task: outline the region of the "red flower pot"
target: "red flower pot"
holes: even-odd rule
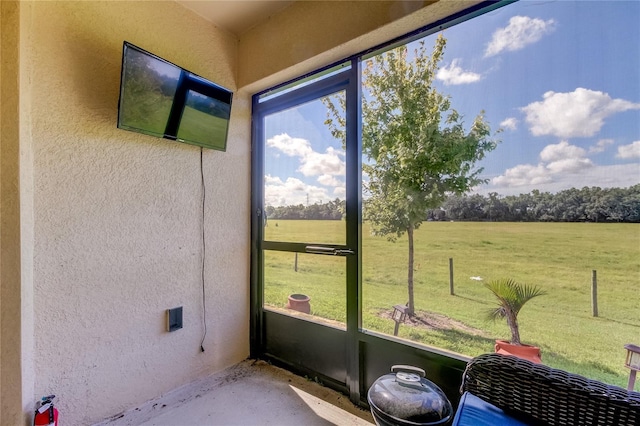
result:
[[[515,345],[511,344],[507,341],[501,340],[496,340],[495,348],[495,352],[500,354],[507,355],[511,355],[537,363],[541,363],[541,357],[540,348],[535,346],[527,345]]]
[[[310,297],[303,294],[293,294],[288,297],[288,302],[286,308],[298,311],[306,314],[310,314]]]

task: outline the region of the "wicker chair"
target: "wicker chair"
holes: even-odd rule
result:
[[[530,424],[568,426],[580,425],[599,426],[604,425],[623,426],[640,425],[640,393],[626,390],[560,370],[514,357],[496,354],[485,354],[472,359],[468,364],[462,378],[461,393],[466,391],[502,409],[506,413]]]

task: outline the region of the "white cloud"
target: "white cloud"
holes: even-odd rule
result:
[[[344,151],[329,146],[324,153],[314,151],[310,142],[303,138],[296,138],[284,133],[268,139],[266,145],[277,153],[281,153],[299,160],[297,171],[306,177],[318,176],[317,182],[323,186],[312,185],[294,177],[288,177],[285,182],[280,178],[269,175],[265,176],[265,204],[270,205],[294,205],[320,202],[335,198],[335,194],[344,193],[344,182],[338,178],[345,176],[346,170],[344,159]]]
[[[282,180],[278,177],[276,177],[269,175],[265,175],[264,181],[265,185],[276,184],[282,184]]]
[[[594,166],[591,160],[587,158],[568,158],[560,160],[554,161],[546,165],[547,170],[553,175],[564,173],[569,173],[576,174],[581,172]]]
[[[325,153],[312,152],[301,158],[301,164],[298,170],[305,176],[314,176],[327,174],[332,175],[345,175],[346,171],[345,163],[342,159],[344,153],[329,146]]]
[[[562,141],[558,144],[554,144],[548,145],[541,151],[540,156],[541,160],[545,162],[551,162],[560,160],[573,158],[580,157],[584,157],[586,154],[585,150],[579,147],[574,145],[570,145],[567,141]]]
[[[632,109],[640,109],[640,104],[633,103],[622,99],[612,99],[607,93],[581,88],[577,88],[574,92],[566,93],[546,92],[543,96],[544,101],[532,103],[520,109],[526,114],[526,120],[530,127],[531,133],[536,136],[547,135],[552,135],[564,138],[577,137],[589,137],[595,135],[602,127],[606,118],[616,113]]]
[[[328,174],[325,174],[318,177],[317,180],[320,184],[327,186],[337,187],[338,186],[344,185],[344,183],[343,182]]]
[[[504,175],[496,177],[491,180],[491,184],[498,187],[502,187],[523,186],[531,184],[536,185],[551,182],[552,179],[548,171],[544,165],[540,164],[536,166],[527,164],[522,164],[506,170]]]
[[[545,192],[549,192],[553,193],[570,188],[579,188],[596,186],[603,188],[614,188],[614,187],[625,188],[640,183],[640,163],[634,163],[632,164],[600,166],[596,165],[580,173],[555,174],[552,178],[542,182],[537,181],[528,183],[524,182],[516,187],[513,182],[503,178],[508,174],[499,177],[502,179],[494,178],[489,184],[476,188],[476,192],[486,194],[492,192],[496,192],[502,195],[517,195],[523,193],[529,193],[535,189]]]
[[[517,129],[518,121],[515,117],[511,117],[504,120],[500,123],[500,127],[506,129],[511,130],[515,130]]]
[[[313,185],[309,185],[298,179],[289,177],[284,183],[280,178],[267,175],[265,177],[265,205],[280,206],[287,205],[312,204],[330,199],[327,189]]]
[[[436,79],[443,81],[445,85],[455,85],[468,84],[476,82],[482,78],[481,75],[470,71],[464,71],[458,64],[460,59],[454,59],[448,67],[440,68],[436,75]]]
[[[280,151],[289,156],[303,157],[313,152],[311,145],[308,140],[300,138],[294,138],[286,134],[279,134],[267,140],[267,146],[272,147]]]
[[[582,148],[569,144],[566,140],[559,143],[547,145],[540,153],[541,162],[537,165],[523,164],[506,170],[503,175],[493,178],[491,182],[493,186],[504,187],[520,187],[533,185],[550,184],[559,179],[563,179],[568,175],[582,175],[595,166],[590,159],[586,158],[586,151]]]
[[[335,187],[333,193],[334,199],[336,198],[343,199],[343,201],[346,197],[346,188],[343,186],[339,187]]]
[[[610,145],[614,143],[614,139],[602,139],[597,142],[595,146],[591,146],[589,149],[589,153],[600,153],[605,151],[608,145]]]
[[[485,57],[490,57],[498,54],[504,51],[514,51],[519,50],[530,44],[537,42],[546,34],[551,33],[555,28],[555,22],[552,20],[545,21],[537,18],[531,18],[524,16],[514,16],[509,21],[508,25],[495,31],[492,38],[485,51]]]
[[[304,176],[339,175],[345,175],[346,167],[343,159],[344,155],[343,151],[329,146],[324,153],[320,153],[313,150],[309,141],[305,139],[292,137],[285,133],[272,137],[267,140],[267,146],[275,149],[291,157],[298,157],[300,160],[300,165],[298,169]]]
[[[624,159],[636,158],[640,158],[640,140],[632,143],[628,145],[619,146],[618,151],[616,157]]]

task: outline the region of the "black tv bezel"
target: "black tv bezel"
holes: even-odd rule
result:
[[[121,115],[125,75],[125,60],[127,53],[127,49],[132,49],[159,61],[172,66],[180,70],[180,75],[169,115],[162,138],[215,150],[226,151],[230,118],[227,118],[227,124],[222,146],[198,141],[181,139],[177,137],[178,131],[186,103],[187,94],[191,90],[219,101],[228,104],[231,110],[233,92],[199,75],[127,41],[123,42],[118,108],[117,127],[121,129],[154,136],[151,132],[131,126],[121,127]]]

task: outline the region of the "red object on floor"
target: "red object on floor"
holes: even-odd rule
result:
[[[46,400],[41,403],[41,407],[35,412],[34,419],[34,426],[58,426],[58,420],[59,414],[58,410],[53,406],[52,398]]]

